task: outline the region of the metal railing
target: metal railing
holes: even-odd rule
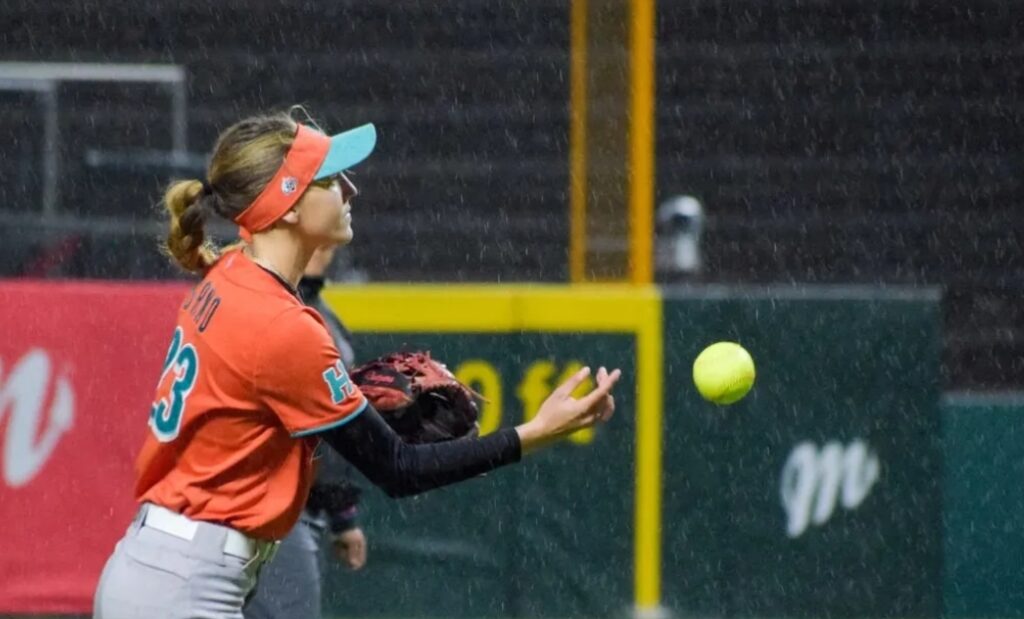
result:
[[[59,208],[60,138],[58,87],[63,82],[153,83],[166,85],[170,93],[172,150],[168,154],[169,163],[183,165],[191,158],[187,150],[187,94],[186,71],[184,66],[165,64],[57,63],[17,62],[0,62],[0,91],[34,93],[42,99],[44,116],[43,131],[43,167],[42,214],[47,220],[55,217]]]

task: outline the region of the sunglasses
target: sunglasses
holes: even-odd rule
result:
[[[340,173],[323,179],[313,181],[309,184],[323,189],[332,190],[337,186],[344,201],[348,201],[358,195],[358,190],[354,184],[345,173]]]

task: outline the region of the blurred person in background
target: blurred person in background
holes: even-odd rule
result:
[[[324,563],[322,551],[324,534],[329,531],[331,545],[337,559],[351,570],[359,570],[365,565],[367,557],[367,543],[364,533],[357,523],[358,507],[361,490],[353,481],[350,466],[333,450],[327,449],[320,455],[310,496],[296,526],[281,542],[274,558],[264,568],[255,591],[243,610],[245,619],[321,619]],[[299,283],[298,291],[304,303],[313,308],[321,315],[346,367],[354,367],[355,356],[351,334],[337,315],[321,298],[320,293],[325,283],[325,274],[336,252],[336,246],[324,246],[315,251]]]
[[[95,619],[244,618],[242,608],[281,540],[295,527],[311,493],[315,451],[325,443],[392,497],[409,496],[473,478],[521,460],[524,455],[549,447],[577,430],[608,421],[616,408],[611,391],[622,373],[599,368],[595,388],[577,400],[572,394],[591,374],[585,367],[557,387],[526,422],[481,436],[436,443],[406,444],[390,427],[351,380],[321,315],[301,302],[297,288],[313,254],[320,247],[351,242],[354,186],[343,172],[367,158],[377,142],[375,127],[367,124],[331,137],[284,114],[245,118],[224,130],[215,144],[204,179],[175,181],[163,199],[171,219],[164,249],[178,266],[202,277],[180,307],[174,332],[164,360],[148,422],[149,429],[136,462],[135,498],[140,508],[103,568],[94,598]],[[226,252],[208,240],[204,223],[215,215],[241,226],[246,245]]]

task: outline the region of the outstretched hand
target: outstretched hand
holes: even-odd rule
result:
[[[571,395],[590,376],[590,367],[584,367],[556,388],[541,406],[535,417],[528,422],[517,427],[524,453],[534,450],[583,428],[587,428],[610,419],[614,412],[615,404],[611,391],[621,376],[621,371],[616,369],[609,373],[604,367],[600,367],[595,377],[597,384],[591,392],[578,399]]]

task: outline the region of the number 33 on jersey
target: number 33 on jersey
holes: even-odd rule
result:
[[[301,509],[313,475],[313,455],[322,432],[354,420],[367,406],[365,397],[349,379],[321,316],[302,302],[287,285],[237,251],[226,252],[178,310],[177,324],[165,355],[155,396],[148,411],[149,432],[136,460],[136,500],[153,502],[197,519],[220,522],[264,539],[279,539],[288,533]]]
[[[199,358],[194,346],[185,342],[183,330],[180,326],[175,329],[159,381],[158,398],[151,407],[149,424],[159,442],[170,442],[178,436],[181,427],[182,417],[188,396],[195,385],[199,370]]]

